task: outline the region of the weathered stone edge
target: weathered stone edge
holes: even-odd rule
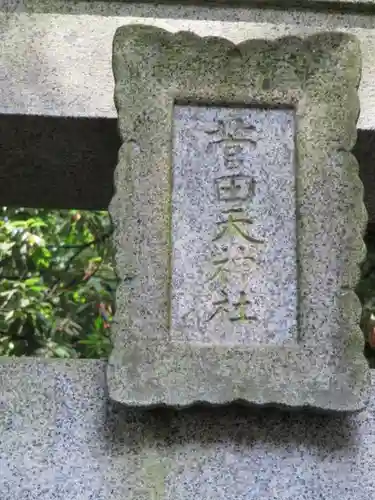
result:
[[[362,312],[362,306],[355,291],[360,278],[360,265],[366,257],[366,247],[364,239],[368,218],[367,212],[364,202],[364,187],[359,175],[359,166],[355,157],[351,152],[356,142],[357,136],[356,125],[360,110],[358,92],[361,76],[362,58],[360,44],[356,36],[339,33],[319,33],[315,35],[307,37],[304,41],[306,45],[312,47],[311,51],[314,57],[314,46],[321,44],[323,51],[329,46],[330,40],[337,39],[337,66],[347,66],[344,74],[348,87],[352,89],[351,100],[342,103],[346,110],[345,118],[349,124],[342,134],[342,142],[336,146],[336,151],[332,148],[332,153],[342,154],[342,171],[348,175],[347,189],[346,191],[348,204],[352,207],[354,213],[347,225],[352,231],[350,259],[347,263],[346,273],[343,280],[340,306],[342,313],[342,342],[343,346],[341,366],[350,366],[352,371],[362,382],[361,399],[364,406],[369,396],[370,372],[363,354],[364,344],[364,338],[363,333],[359,325]],[[307,67],[307,73],[311,70],[311,75],[315,81],[314,73],[321,69],[326,70],[319,60],[318,66]],[[340,53],[340,40],[345,46],[345,50]],[[303,82],[305,90],[308,84],[308,79]],[[338,128],[340,123],[336,120]]]
[[[349,151],[353,146],[356,138],[355,127],[353,133],[346,137],[346,144],[339,148],[343,156],[343,167],[352,171],[352,182],[357,188],[352,195],[353,206],[362,207],[356,215],[357,228],[361,229],[352,245],[352,254],[358,256],[349,263],[352,268],[347,274],[353,278],[345,291],[345,297],[343,301],[345,305],[350,307],[351,313],[349,318],[346,314],[347,334],[343,333],[343,341],[347,341],[350,362],[357,367],[359,371],[363,372],[364,358],[357,345],[364,341],[359,327],[355,328],[361,309],[358,299],[353,291],[357,283],[358,269],[358,264],[362,261],[364,248],[363,237],[366,221],[366,213],[363,201],[362,185],[358,175],[358,165]],[[227,40],[207,37],[203,38],[208,45],[211,41],[231,47],[248,47],[252,45],[256,48],[264,44],[270,48],[279,46],[292,44],[297,41],[305,46],[313,43],[315,49],[319,41],[322,49],[326,49],[327,39],[337,39],[338,43],[344,40],[352,44],[351,50],[358,59],[360,52],[359,44],[354,36],[330,33],[324,33],[309,37],[303,41],[294,37],[285,37],[274,42],[258,40],[250,40],[236,46]],[[198,42],[201,38],[190,33],[178,33],[173,35],[164,30],[146,26],[128,26],[118,29],[114,42],[115,48],[117,39],[126,36],[130,38],[135,34],[143,37],[148,33],[153,40],[160,36],[161,43],[164,37],[173,37],[176,43],[187,43],[191,44],[194,39]],[[121,212],[120,194],[116,191],[110,206],[110,213],[115,226],[115,238],[124,233],[119,228],[122,224],[117,215]],[[123,283],[126,278],[126,271],[123,264],[127,261],[120,244],[117,248],[116,260],[118,276]],[[116,363],[116,335],[115,337],[115,348],[110,360],[108,373],[113,381],[117,379],[116,385],[121,382],[114,374],[113,370]],[[359,68],[353,68],[347,78],[357,90],[359,82]],[[125,133],[121,133],[124,142],[119,154],[119,166],[122,162],[127,150],[130,146]],[[124,395],[119,392],[110,382],[110,392],[113,398],[122,400]],[[222,403],[228,400],[216,401],[213,394],[208,402],[215,403]],[[358,98],[354,109],[349,110],[358,116]],[[310,64],[305,66],[305,76],[312,69]],[[115,99],[117,109],[120,113],[122,108],[121,104]],[[153,401],[153,404],[166,402],[161,396],[160,401]],[[352,351],[353,345],[356,345],[356,357]],[[305,85],[307,81],[302,78],[301,85]],[[118,169],[116,169],[116,186],[118,185],[117,181]],[[133,399],[129,394],[129,402]],[[132,404],[136,404],[136,397]],[[122,383],[126,381],[121,377]],[[282,405],[285,401],[279,401]],[[121,368],[117,365],[117,370]]]

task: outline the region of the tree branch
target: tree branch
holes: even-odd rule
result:
[[[65,267],[64,271],[67,272],[69,269],[74,259],[84,250],[89,247],[98,243],[103,243],[105,240],[109,238],[113,232],[113,230],[111,230],[111,231],[87,243],[80,245],[78,249],[68,260]]]

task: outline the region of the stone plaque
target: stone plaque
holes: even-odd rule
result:
[[[139,406],[161,404],[184,406],[200,401],[217,404],[237,400],[260,404],[318,407],[329,410],[353,411],[362,408],[366,402],[369,371],[363,352],[363,337],[359,325],[361,306],[354,292],[365,250],[363,240],[366,218],[356,160],[350,152],[355,142],[360,70],[360,48],[355,37],[340,33],[319,34],[303,39],[290,37],[271,42],[252,39],[237,46],[220,38],[201,38],[191,33],[172,34],[156,27],[129,26],[118,29],[114,40],[113,65],[116,85],[115,97],[122,140],[115,180],[115,193],[110,207],[115,229],[116,262],[119,281],[113,336],[114,346],[106,372],[111,399]]]
[[[170,332],[172,341],[249,345],[256,343],[281,345],[297,341],[297,298],[296,199],[294,153],[294,112],[289,109],[275,109],[181,106],[174,106],[174,141],[172,171],[172,294],[171,298],[172,320]]]

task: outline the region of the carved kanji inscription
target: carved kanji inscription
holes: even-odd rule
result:
[[[174,113],[174,150],[172,200],[172,241],[171,340],[245,344],[259,343],[274,344],[295,341],[297,328],[297,293],[294,149],[294,116],[290,110],[186,106],[176,106]]]

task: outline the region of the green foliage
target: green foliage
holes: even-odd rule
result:
[[[111,244],[111,223],[107,212],[55,211],[36,209],[12,209],[3,207],[0,216],[0,355],[57,357],[62,358],[106,358],[111,350],[109,327],[113,314],[116,279],[112,263],[113,259]],[[363,305],[362,327],[366,340],[365,352],[371,364],[375,368],[375,233],[369,232],[366,237],[368,256],[362,267],[362,278],[356,291]]]
[[[109,326],[112,316],[116,280],[112,263],[110,218],[106,212],[52,211],[37,209],[12,209],[3,207],[0,219],[0,355],[57,357],[62,358],[96,358],[107,357],[110,349]]]

